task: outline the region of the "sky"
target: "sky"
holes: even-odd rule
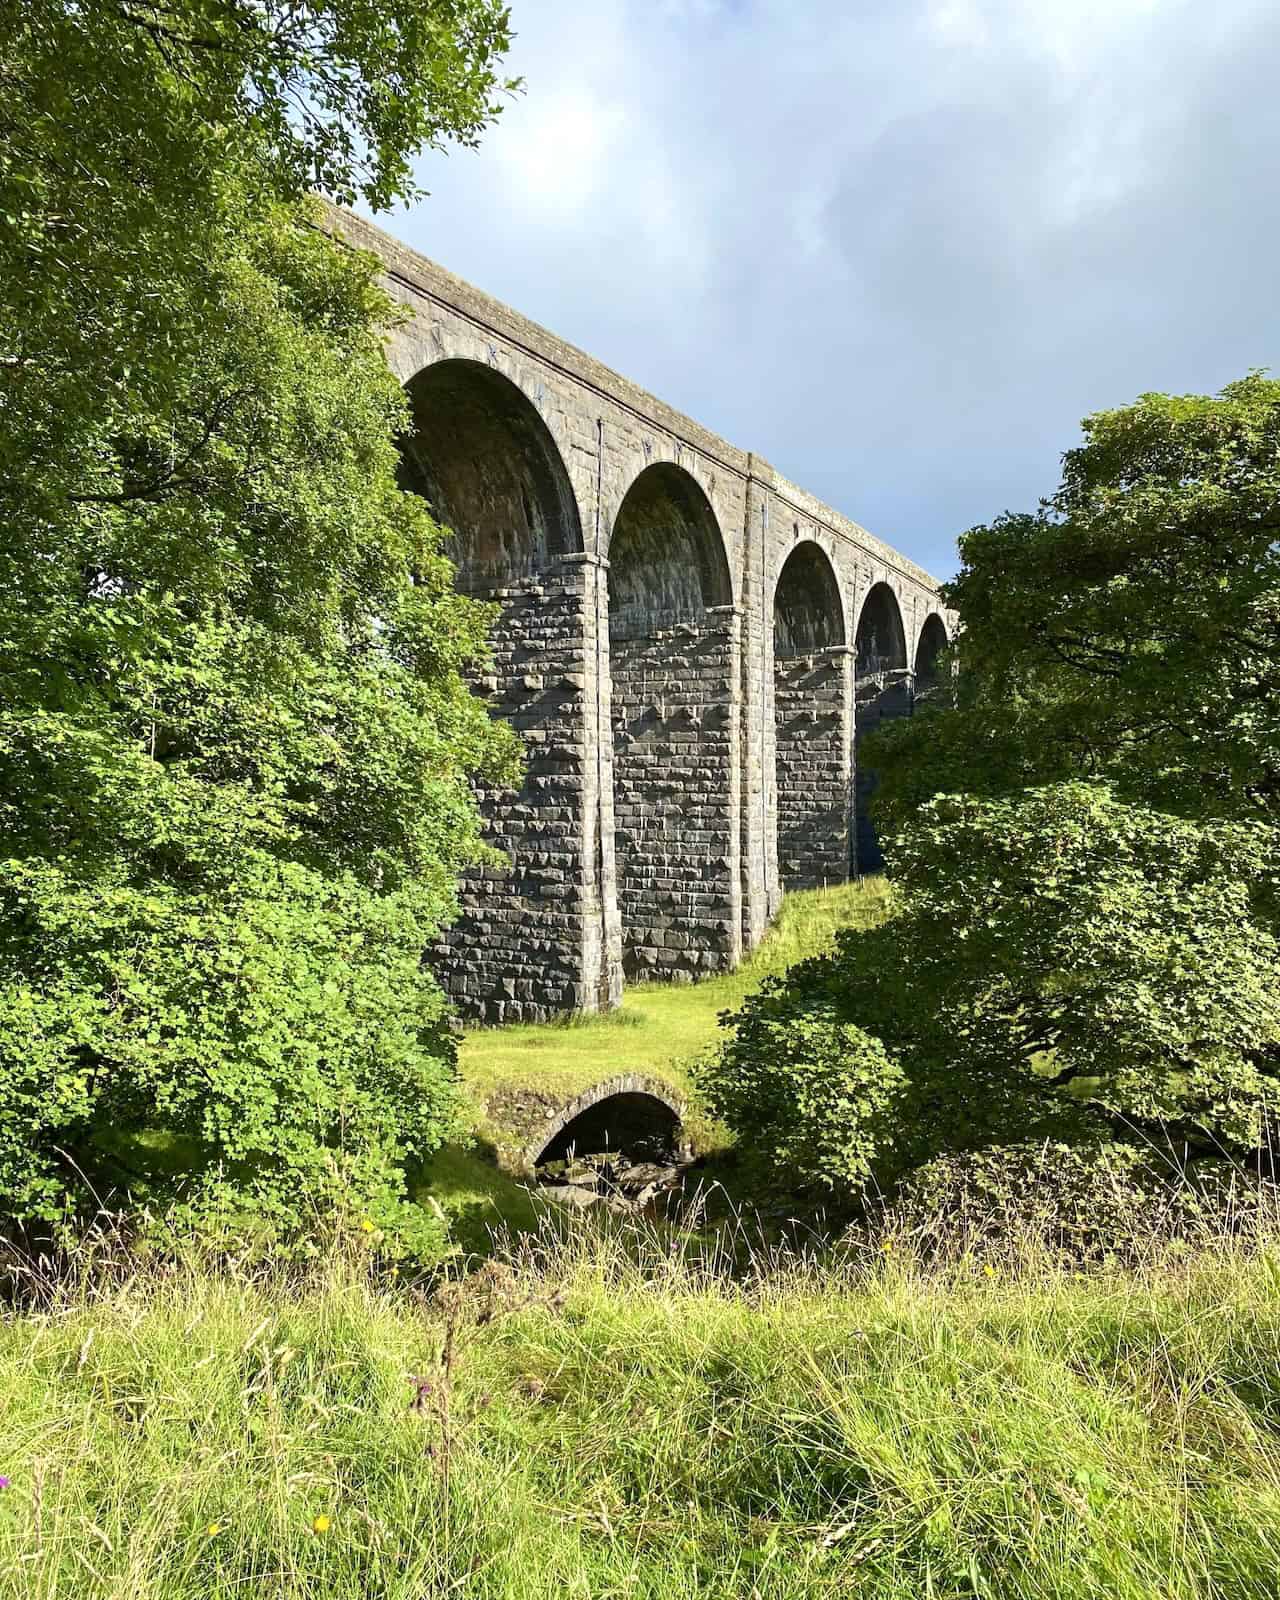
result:
[[[590,353],[814,493],[944,579],[957,570],[956,536],[1006,509],[1031,509],[1057,486],[1061,453],[1079,440],[1079,419],[1152,390],[1211,393],[1253,368],[1280,367],[1280,7],[1267,0],[510,0],[516,39],[507,67],[527,81],[476,150],[425,155],[418,168],[430,198],[378,221],[402,240]]]

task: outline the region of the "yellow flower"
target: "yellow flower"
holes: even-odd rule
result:
[[[369,1218],[363,1218],[360,1224],[361,1231],[367,1234],[372,1234],[375,1230],[375,1225]]]
[[[882,1243],[880,1247],[882,1253],[887,1254],[892,1253],[892,1242],[886,1239]]]
[[[206,1536],[210,1538],[217,1536],[224,1530],[225,1524],[215,1521],[208,1524],[206,1531]]]
[[[313,1518],[311,1526],[314,1533],[321,1535],[327,1532],[331,1525],[331,1518],[327,1515],[322,1513],[317,1515]]]
[[[992,1264],[988,1262],[984,1265],[983,1270],[985,1276],[993,1279],[996,1275],[996,1270]]]

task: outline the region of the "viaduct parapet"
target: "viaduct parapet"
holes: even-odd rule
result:
[[[904,713],[933,682],[936,655],[955,629],[931,575],[779,475],[764,459],[730,445],[586,355],[351,214],[330,212],[331,229],[379,258],[385,287],[411,314],[388,344],[388,360],[410,396],[414,429],[403,445],[404,477],[451,530],[460,587],[500,603],[491,669],[475,686],[524,737],[528,771],[519,792],[481,792],[490,837],[510,858],[510,867],[473,872],[462,884],[462,915],[433,954],[433,963],[464,1012],[487,1021],[542,1020],[558,1012],[612,1007],[627,980],[687,981],[733,967],[760,938],[787,888],[844,880],[860,867],[855,739],[885,716]],[[862,865],[875,844],[862,828]]]

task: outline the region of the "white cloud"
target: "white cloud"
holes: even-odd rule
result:
[[[521,139],[502,141],[497,157],[507,170],[503,185],[523,211],[547,215],[574,216],[593,204],[608,178],[613,151],[626,134],[626,114],[619,104],[608,105],[585,88],[568,88],[556,98],[542,101],[535,98],[522,118]]]
[[[429,159],[422,172],[434,198],[387,224],[402,237],[784,470],[936,570],[951,570],[956,532],[1049,490],[1080,415],[1150,388],[1209,389],[1276,357],[1280,333],[1269,271],[1280,233],[1269,198],[1280,126],[1280,14],[1261,0],[724,0],[512,0],[518,38],[511,65],[529,85],[477,152]]]

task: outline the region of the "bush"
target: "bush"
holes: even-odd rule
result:
[[[904,1074],[879,1041],[840,1016],[834,1004],[795,1005],[785,980],[774,976],[730,1023],[734,1036],[702,1065],[698,1079],[710,1111],[733,1127],[743,1156],[774,1166],[784,1181],[839,1190],[855,1188],[868,1178],[897,1118],[902,1099]]]
[[[1277,1189],[1240,1165],[1220,1158],[1204,1158],[1187,1165],[1183,1152],[1111,1140],[1077,1145],[1048,1140],[1012,1144],[933,1159],[909,1175],[894,1197],[889,1219],[895,1235],[913,1237],[922,1252],[951,1258],[976,1250],[1026,1261],[1044,1253],[1079,1264],[1113,1257],[1132,1264],[1161,1256],[1178,1244],[1215,1245],[1236,1234],[1257,1238],[1280,1217]]]
[[[1062,784],[1008,798],[938,796],[887,847],[901,874],[898,913],[879,930],[840,934],[833,954],[799,965],[727,1018],[727,1037],[704,1082],[718,1112],[752,1153],[789,1171],[798,1182],[852,1188],[872,1176],[883,1188],[937,1156],[1043,1141],[1089,1146],[1135,1134],[1239,1156],[1256,1148],[1264,1120],[1274,1112],[1280,1016],[1280,950],[1270,929],[1275,832],[1260,824],[1197,823],[1121,802],[1100,785]]]
[[[14,862],[0,869],[0,929],[22,927],[25,938],[1,943],[6,981],[0,1007],[0,1187],[17,1217],[55,1219],[86,1178],[102,1203],[178,1207],[177,1218],[204,1219],[269,1237],[297,1231],[318,1210],[361,1213],[402,1248],[437,1254],[442,1230],[404,1196],[404,1168],[437,1148],[454,1126],[455,1066],[444,997],[421,971],[422,917],[412,895],[370,897],[360,886],[269,859],[239,864],[241,881],[184,893],[158,882],[141,889],[105,877],[79,884],[55,866]]]

